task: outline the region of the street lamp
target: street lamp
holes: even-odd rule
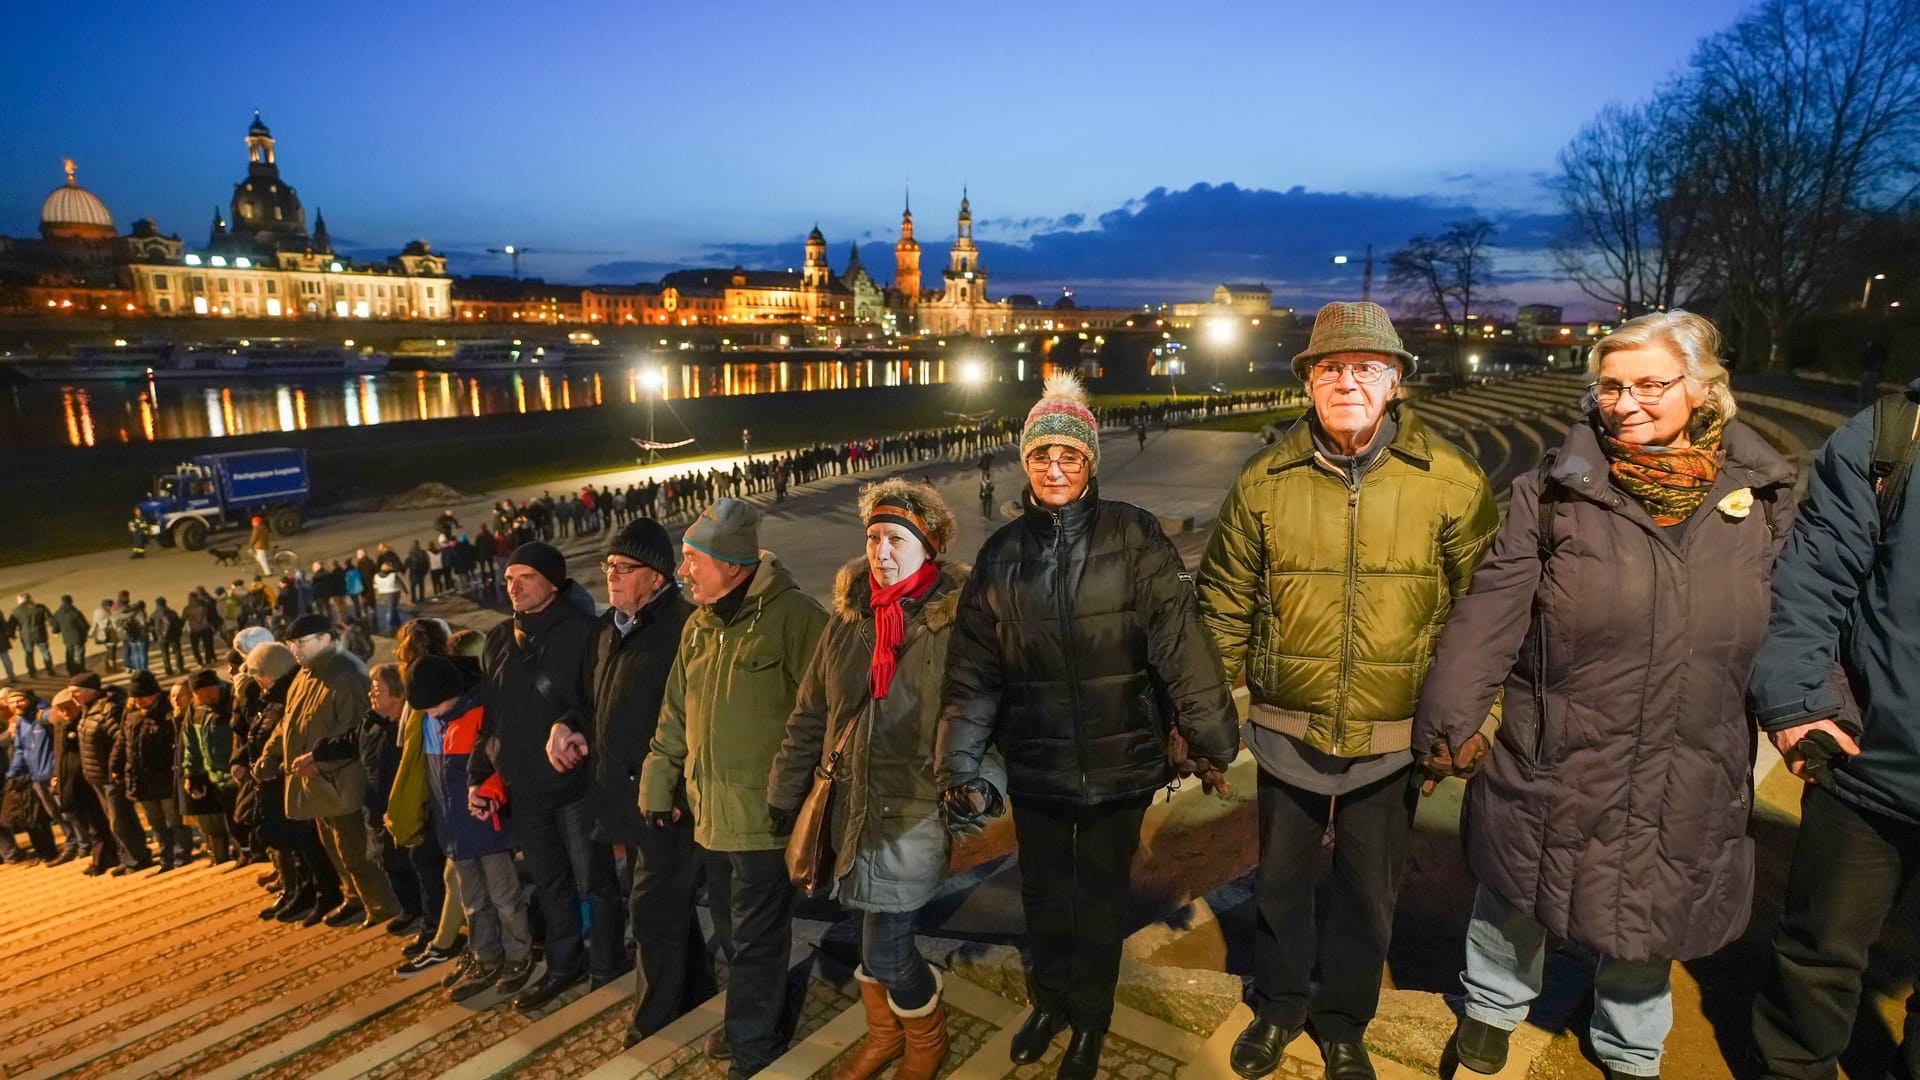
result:
[[[646,391],[648,442],[648,465],[651,466],[657,462],[657,448],[652,445],[656,440],[655,429],[655,404],[657,399],[663,397],[667,381],[664,371],[655,366],[642,373],[640,380]]]
[[[1869,308],[1871,291],[1875,281],[1883,281],[1887,276],[1883,273],[1876,273],[1866,278],[1861,305],[1863,312]]]
[[[1363,261],[1363,287],[1362,302],[1369,302],[1371,298],[1371,284],[1373,277],[1373,245],[1368,243]],[[1331,256],[1330,262],[1335,265],[1345,266],[1351,261],[1346,254]]]

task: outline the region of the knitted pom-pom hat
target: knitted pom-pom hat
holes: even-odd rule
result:
[[[1088,395],[1077,377],[1069,372],[1057,371],[1045,379],[1042,398],[1029,412],[1021,439],[1021,454],[1023,458],[1039,447],[1059,445],[1075,449],[1086,455],[1097,469],[1099,456],[1098,423],[1090,409]]]

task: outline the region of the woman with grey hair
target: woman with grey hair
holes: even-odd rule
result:
[[[1718,353],[1719,335],[1704,317],[1677,310],[1632,319],[1591,349],[1587,414],[1540,466],[1515,480],[1508,516],[1490,554],[1451,613],[1421,695],[1413,742],[1432,778],[1469,777],[1464,815],[1467,861],[1479,884],[1467,937],[1464,1012],[1449,1050],[1470,1071],[1494,1074],[1505,1065],[1509,1035],[1540,991],[1547,935],[1579,943],[1598,955],[1591,1040],[1610,1077],[1656,1076],[1671,1018],[1670,965],[1713,953],[1737,937],[1748,923],[1753,879],[1752,843],[1747,836],[1754,734],[1743,705],[1744,684],[1767,624],[1770,570],[1792,518],[1793,467],[1738,420]]]

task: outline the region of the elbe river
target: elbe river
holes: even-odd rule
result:
[[[0,384],[0,450],[133,445],[332,428],[350,428],[455,418],[565,411],[617,404],[638,405],[652,398],[667,402],[728,395],[934,384],[948,381],[950,364],[944,359],[895,357],[823,361],[703,361],[639,366],[601,364],[504,371],[453,372],[392,370],[378,375],[252,375],[210,379],[184,378],[104,380],[14,379]]]

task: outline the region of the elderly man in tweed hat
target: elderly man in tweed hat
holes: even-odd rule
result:
[[[1293,359],[1313,407],[1285,436],[1247,462],[1223,504],[1200,574],[1200,606],[1230,681],[1244,672],[1251,700],[1244,738],[1259,764],[1260,857],[1252,1022],[1235,1043],[1230,1064],[1251,1080],[1275,1069],[1286,1044],[1311,1022],[1331,1080],[1369,1080],[1374,1074],[1361,1039],[1375,1011],[1419,784],[1409,741],[1421,679],[1454,598],[1463,594],[1500,521],[1492,493],[1476,462],[1393,401],[1400,381],[1415,365],[1383,308],[1370,303],[1331,303],[1319,311],[1308,348]],[[1329,907],[1317,930],[1314,907],[1321,843],[1330,825],[1335,846]]]

